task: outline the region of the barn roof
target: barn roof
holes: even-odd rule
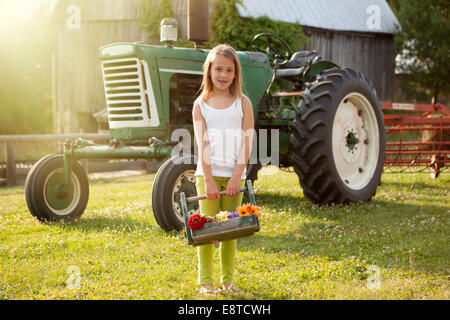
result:
[[[292,23],[298,22],[301,26],[332,30],[395,34],[399,32],[400,24],[389,6],[385,0],[279,0],[242,0],[243,6],[239,4],[236,5],[239,14],[243,17],[257,17],[266,16],[273,20],[277,20]],[[370,17],[379,12],[379,25]]]

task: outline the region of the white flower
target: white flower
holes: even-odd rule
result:
[[[228,214],[226,211],[220,211],[216,216],[217,223],[218,222],[225,222],[229,219]]]

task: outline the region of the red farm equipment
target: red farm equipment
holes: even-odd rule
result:
[[[424,104],[402,103],[383,102],[382,107],[384,113],[384,120],[386,128],[386,148],[385,173],[410,172],[422,172],[429,170],[432,178],[437,178],[440,173],[449,172],[450,154],[450,109],[440,103],[434,104]]]

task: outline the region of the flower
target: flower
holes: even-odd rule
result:
[[[250,214],[254,214],[258,217],[260,216],[259,209],[256,205],[249,204],[245,204],[245,205],[238,208],[238,213],[240,217],[246,216]]]
[[[215,218],[210,216],[206,216],[202,213],[200,213],[200,216],[205,218],[206,219],[206,223],[215,222],[216,220]]]
[[[207,221],[206,218],[198,214],[193,214],[189,219],[187,225],[193,230],[198,230],[202,228]]]
[[[235,212],[228,212],[228,216],[231,220],[233,218],[238,218],[239,216],[238,211],[233,211]]]
[[[258,218],[260,216],[259,209],[257,206],[252,206],[254,205],[250,206],[250,212],[251,214],[255,214]]]
[[[238,208],[238,215],[241,217],[246,216],[250,213],[248,212],[247,211],[245,206],[242,206]]]
[[[217,223],[218,222],[224,222],[228,220],[229,219],[228,212],[226,211],[223,211],[219,212],[216,216]]]

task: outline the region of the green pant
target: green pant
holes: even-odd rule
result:
[[[243,196],[242,192],[233,197],[223,196],[219,199],[213,200],[199,200],[200,211],[207,216],[214,216],[220,211],[235,211],[241,204]],[[214,247],[213,243],[208,245],[198,246],[198,281],[200,285],[213,284],[213,279],[212,275],[213,271],[213,259]],[[230,284],[233,280],[236,246],[236,240],[229,240],[220,243],[221,273],[221,283]],[[226,177],[213,177],[219,191],[225,191],[228,182],[230,178]],[[198,195],[205,195],[205,184],[203,176],[196,176],[196,187]],[[241,179],[241,188],[245,187],[245,180]]]

